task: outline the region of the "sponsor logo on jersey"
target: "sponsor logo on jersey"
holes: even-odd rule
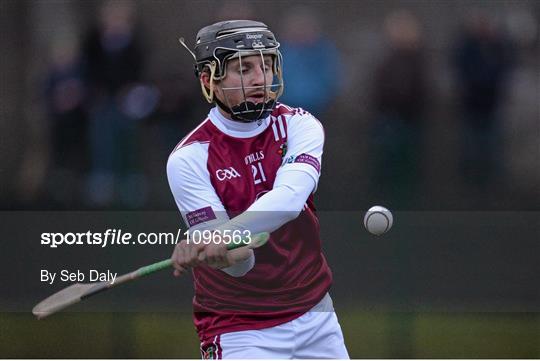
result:
[[[245,157],[245,161],[246,165],[248,165],[256,161],[259,161],[264,159],[264,154],[262,150],[250,154]]]
[[[216,219],[216,216],[214,212],[210,206],[208,206],[188,213],[186,214],[186,218],[189,226],[191,227],[201,223]]]
[[[314,168],[316,169],[316,171],[320,173],[320,163],[317,158],[314,157],[308,154],[303,153],[296,157],[294,161],[296,163],[301,163],[308,164]]]
[[[289,164],[294,162],[295,157],[296,156],[292,155],[288,157],[283,161],[283,164]]]
[[[282,165],[294,163],[302,163],[307,164],[311,166],[316,169],[316,171],[320,173],[320,163],[317,158],[314,157],[308,154],[302,153],[304,154],[297,155],[299,156],[292,155],[288,157],[283,161]]]
[[[215,173],[218,180],[221,181],[228,180],[241,177],[241,176],[231,165],[231,167],[223,169],[217,169]]]

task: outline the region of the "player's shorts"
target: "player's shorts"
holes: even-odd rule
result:
[[[349,359],[340,325],[336,316],[330,296],[326,294],[320,302],[308,312],[298,318],[283,324],[273,327],[257,330],[250,330],[226,333],[215,337],[211,341],[201,345],[202,359]]]

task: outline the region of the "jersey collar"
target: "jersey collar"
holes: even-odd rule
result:
[[[217,106],[211,109],[208,116],[213,124],[222,132],[230,136],[240,138],[247,138],[255,136],[263,132],[267,128],[270,123],[270,116],[255,122],[245,123],[232,120],[227,118],[221,114],[217,107]]]

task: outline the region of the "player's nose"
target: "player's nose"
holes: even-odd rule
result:
[[[253,72],[252,85],[255,86],[260,86],[264,85],[265,79],[266,74],[264,68],[258,66],[254,68],[256,70]]]

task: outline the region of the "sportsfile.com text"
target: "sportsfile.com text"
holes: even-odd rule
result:
[[[103,232],[68,232],[64,233],[56,232],[47,232],[41,233],[41,244],[53,248],[57,248],[64,245],[88,245],[105,247],[119,245],[174,245],[184,240],[189,243],[202,244],[216,243],[233,244],[249,243],[251,240],[251,235],[250,231],[227,230],[220,232],[204,230],[184,231],[178,229],[176,233],[170,232],[142,232],[135,235],[133,233],[124,231],[121,229],[108,229]]]

